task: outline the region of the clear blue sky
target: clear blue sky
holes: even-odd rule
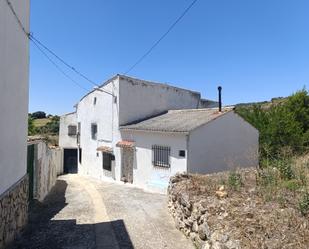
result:
[[[187,14],[150,55],[128,75],[138,78],[168,83],[201,92],[204,98],[217,99],[217,86],[222,84],[224,104],[268,100],[273,97],[286,96],[309,85],[309,0],[199,0]],[[138,59],[166,30],[189,4],[193,0],[43,0],[31,0],[31,30],[36,37],[62,57],[99,84],[117,73],[122,73]],[[57,71],[35,47],[31,44],[30,63],[30,112],[42,110],[48,113],[59,114],[72,111],[74,105],[86,92],[79,88]],[[71,74],[79,83],[91,90],[91,85],[75,75]]]

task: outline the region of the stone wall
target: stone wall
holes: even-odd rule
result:
[[[20,231],[27,222],[28,214],[28,176],[26,175],[20,180],[0,196],[0,249],[4,248],[4,246],[11,242]]]
[[[199,249],[239,249],[240,247],[238,243],[230,239],[228,235],[219,233],[221,231],[212,231],[207,222],[208,216],[210,215],[208,211],[210,207],[207,206],[206,202],[202,200],[198,200],[190,199],[189,194],[185,190],[186,186],[179,187],[183,180],[188,179],[189,176],[185,174],[178,174],[171,178],[170,183],[168,189],[168,194],[169,200],[168,207],[175,221],[176,228],[183,232],[186,237],[190,238],[195,245]]]

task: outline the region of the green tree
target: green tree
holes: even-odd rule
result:
[[[36,129],[34,125],[33,119],[29,116],[28,117],[28,135],[34,135],[36,131]]]

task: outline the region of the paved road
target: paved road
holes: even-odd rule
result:
[[[37,203],[33,205],[29,220],[29,224],[22,236],[15,241],[9,249],[113,249],[194,249],[193,245],[177,230],[176,230],[172,219],[168,213],[166,206],[166,196],[158,194],[148,193],[128,185],[100,181],[75,175],[64,175],[59,178],[56,185],[43,204]]]

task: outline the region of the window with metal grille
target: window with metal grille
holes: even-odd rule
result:
[[[170,147],[157,145],[153,145],[152,148],[152,158],[153,164],[154,166],[165,167],[170,167]]]
[[[68,128],[68,136],[75,136],[77,133],[77,129],[76,125],[69,125]]]
[[[97,140],[97,124],[93,123],[91,125],[91,137],[93,140]]]

